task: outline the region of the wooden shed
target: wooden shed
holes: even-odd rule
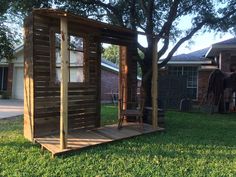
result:
[[[120,84],[125,85],[127,89],[135,89],[137,85],[137,65],[134,53],[136,49],[137,32],[127,29],[91,20],[63,11],[48,9],[35,9],[25,20],[24,27],[25,31],[24,52],[24,136],[31,141],[40,143],[42,147],[48,149],[53,155],[90,146],[151,132],[159,130],[155,126],[145,125],[143,131],[138,131],[128,126],[118,130],[116,125],[100,127],[100,122],[101,118],[100,114],[101,104],[100,99],[101,77],[101,43],[106,43],[115,44],[120,46]],[[71,51],[75,52],[78,56],[76,61],[70,61]],[[77,73],[70,73],[70,67],[75,67],[78,69]],[[76,78],[71,75],[80,73],[80,78]],[[123,96],[128,100],[130,96],[128,93]]]

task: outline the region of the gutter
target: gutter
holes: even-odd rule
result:
[[[212,64],[212,62],[210,61],[170,61],[166,64],[168,65],[169,64],[175,64],[190,65],[195,65],[208,64]]]

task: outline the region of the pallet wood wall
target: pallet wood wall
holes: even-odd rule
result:
[[[31,76],[30,73],[26,73],[27,77],[33,78],[34,87],[29,87],[28,82],[26,82],[26,90],[35,95],[26,98],[27,102],[31,101],[31,110],[35,110],[35,114],[31,111],[34,125],[32,128],[34,131],[32,136],[37,137],[59,131],[60,119],[60,84],[53,82],[50,77],[54,71],[51,67],[53,61],[51,57],[52,55],[49,49],[51,48],[50,35],[51,29],[58,27],[53,24],[58,24],[58,22],[52,19],[44,18],[37,16],[33,16],[34,21],[29,28],[33,28],[33,40],[26,37],[26,44],[29,43],[34,47],[25,51],[33,53],[31,64],[29,68],[34,72],[34,76]],[[100,120],[100,108],[98,102],[100,99],[100,50],[97,42],[92,42],[94,37],[89,41],[85,42],[85,60],[85,67],[88,67],[89,75],[85,77],[85,83],[69,83],[68,95],[69,99],[68,105],[69,109],[68,114],[68,125],[69,131],[82,128],[91,128],[99,126]],[[25,112],[25,121],[28,122],[26,119],[28,116]],[[29,57],[26,56],[26,63]],[[29,128],[27,124],[25,130]],[[30,137],[27,134],[26,137]]]

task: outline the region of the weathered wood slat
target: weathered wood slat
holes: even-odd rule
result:
[[[82,103],[75,105],[69,105],[71,111],[73,111],[73,110],[77,112],[81,111],[79,110],[85,110],[85,108],[87,112],[88,110],[93,108],[90,108],[95,106],[95,102],[91,102],[89,103]],[[49,103],[48,107],[44,108],[46,107],[43,107],[35,109],[37,112],[37,114],[50,112],[54,112],[59,111],[59,103],[58,101],[57,105],[52,105],[52,107]]]
[[[39,40],[44,41],[49,41],[49,36],[48,36],[34,35],[34,39],[35,41]]]
[[[82,86],[70,86],[70,82],[69,84],[69,91],[68,89],[69,93],[71,90],[71,92],[75,91],[81,93],[88,91],[91,92],[96,91],[95,87],[91,86],[84,86],[86,87]],[[38,88],[37,90],[38,92],[51,91],[58,91],[59,93],[60,89],[60,86],[55,84],[54,82],[54,84],[47,88]]]

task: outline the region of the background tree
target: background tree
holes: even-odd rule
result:
[[[111,45],[105,48],[103,48],[102,57],[103,58],[109,61],[110,61],[118,66],[119,66],[119,46],[115,45]],[[137,75],[140,77],[142,77],[142,71],[140,66],[138,63],[137,70]],[[139,50],[138,49],[138,53],[141,58],[145,57],[144,56],[143,53]]]
[[[0,13],[0,62],[3,59],[12,59],[13,57],[13,43],[14,39],[12,34],[10,30],[6,25],[7,17],[6,15],[10,5],[10,1],[7,1],[3,0],[2,2],[1,0]]]
[[[158,51],[158,57],[160,58],[165,54],[166,58],[159,64],[159,68],[165,66],[175,52],[184,42],[189,40],[195,34],[200,30],[209,31],[213,29],[217,31],[228,31],[230,26],[234,25],[235,20],[236,6],[235,0],[153,0],[108,0],[55,0],[53,5],[61,9],[67,10],[80,15],[98,20],[106,21],[111,24],[117,25],[130,28],[134,30],[143,30],[146,34],[148,47],[143,47],[140,43],[137,44],[140,51],[142,51],[144,58],[140,57],[137,50],[136,57],[142,69],[143,76],[142,77],[143,85],[147,96],[146,101],[146,105],[151,105],[151,73],[152,63],[151,56],[152,58],[153,35],[157,35],[158,43],[162,44]],[[25,0],[21,1],[15,1],[15,8],[23,12],[27,12],[33,7],[51,7],[53,3],[49,1],[40,0],[36,1],[28,1]],[[179,28],[179,23],[183,23],[182,19],[186,17],[191,19],[191,25],[186,29]],[[174,44],[170,49],[171,42]]]
[[[158,52],[158,57],[161,58],[165,53],[166,57],[164,61],[159,64],[159,68],[165,66],[179,47],[186,41],[190,39],[195,34],[202,29],[202,30],[209,31],[213,29],[224,31],[229,30],[228,26],[233,21],[229,21],[235,16],[236,9],[234,1],[212,0],[143,0],[132,0],[128,1],[124,0],[110,0],[109,2],[104,0],[65,0],[56,2],[67,4],[67,6],[61,6],[61,8],[80,14],[81,8],[87,9],[86,14],[84,12],[82,15],[100,20],[100,19],[104,19],[109,23],[126,27],[136,30],[143,30],[146,34],[148,47],[144,47],[138,43],[138,47],[142,52],[144,56],[143,59],[137,54],[137,60],[141,67],[143,75],[142,77],[143,85],[145,89],[147,97],[146,100],[146,105],[151,106],[151,73],[152,63],[151,56],[152,58],[153,35],[157,35],[158,43],[163,43]],[[186,17],[191,17],[191,24],[188,29],[182,29],[177,26]],[[220,8],[221,3],[225,4],[225,8]],[[175,43],[171,49],[170,47],[170,42]]]
[[[117,65],[119,65],[119,46],[115,45],[111,45],[103,49],[102,57],[107,60],[108,60]]]

